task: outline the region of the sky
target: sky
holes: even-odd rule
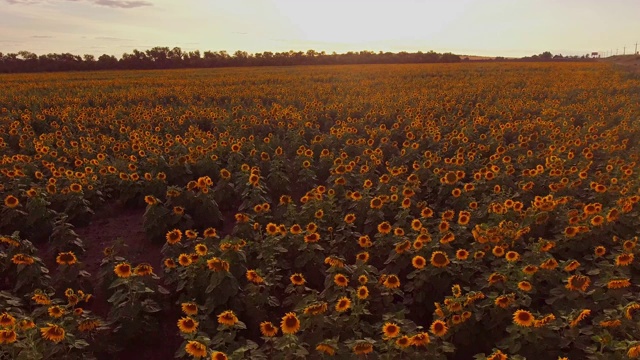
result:
[[[550,51],[554,54],[573,55],[607,51],[633,53],[636,42],[640,42],[640,0],[312,0],[0,0],[0,52],[7,53],[24,50],[39,54],[55,53],[90,54],[98,56],[104,53],[118,57],[135,49],[142,51],[158,46],[179,47],[184,51],[246,51],[250,53],[313,50],[339,53],[364,50],[379,51],[424,51],[449,52],[466,55],[520,57]]]

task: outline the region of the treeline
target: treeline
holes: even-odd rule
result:
[[[105,54],[97,57],[90,55],[79,56],[68,53],[39,55],[26,51],[21,51],[17,53],[0,54],[0,72],[8,73],[21,72],[68,71],[103,70],[128,69],[161,69],[260,66],[313,65],[347,64],[380,64],[403,63],[452,63],[461,61],[460,56],[451,53],[421,52],[410,53],[406,52],[375,52],[369,51],[349,52],[340,54],[334,53],[329,54],[312,50],[305,51],[269,52],[251,54],[241,50],[229,55],[226,51],[184,51],[178,47],[155,47],[145,51],[134,50],[130,53],[124,53],[121,58]]]

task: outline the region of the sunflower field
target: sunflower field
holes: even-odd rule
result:
[[[153,359],[527,359],[640,359],[640,263],[635,260],[640,232],[640,77],[601,63],[483,63],[455,64],[328,66],[0,75],[0,359],[142,359],[156,347],[164,350]],[[142,238],[123,225],[123,236],[104,248],[94,239],[79,235],[87,226],[98,230],[110,207],[119,212],[138,209]],[[149,261],[134,261],[129,247],[143,241],[156,253]]]

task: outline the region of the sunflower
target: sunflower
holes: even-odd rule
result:
[[[520,258],[520,254],[514,251],[508,251],[505,256],[505,259],[509,262],[517,262]]]
[[[191,256],[183,253],[184,254],[180,254],[178,258],[178,262],[181,266],[186,267],[192,264],[193,262],[193,260]]]
[[[399,337],[395,342],[396,346],[397,346],[401,348],[406,348],[410,346],[412,342],[411,338],[405,335],[406,336]]]
[[[412,262],[413,267],[417,269],[423,269],[426,265],[426,259],[423,257],[418,255],[413,257]]]
[[[319,241],[320,239],[320,234],[316,232],[310,234],[308,234],[304,236],[304,241],[307,243],[315,243]]]
[[[627,279],[613,279],[607,282],[607,288],[612,289],[616,289],[625,288],[631,286],[631,284],[630,279],[626,278]]]
[[[0,327],[5,328],[12,327],[15,325],[16,321],[14,317],[6,312],[5,312],[0,315]]]
[[[226,354],[222,352],[218,351],[213,351],[211,355],[211,360],[228,360],[228,358]]]
[[[515,297],[514,298],[514,294],[508,294],[506,295],[501,295],[496,298],[494,302],[495,305],[505,309],[510,306],[513,302]]]
[[[615,265],[618,266],[627,266],[631,264],[633,262],[634,258],[634,254],[632,253],[625,253],[617,256],[615,261]]]
[[[198,311],[198,308],[196,304],[192,302],[186,302],[188,303],[183,303],[181,304],[181,308],[184,313],[189,316],[192,316],[197,315]]]
[[[640,345],[637,345],[630,347],[627,352],[627,356],[630,358],[639,358],[640,356]]]
[[[207,347],[203,344],[197,341],[193,340],[191,340],[186,344],[185,349],[186,353],[190,355],[195,358],[200,358],[206,356],[207,352]]]
[[[334,277],[334,282],[337,286],[342,287],[346,287],[348,284],[348,279],[345,275],[341,274],[336,274]]]
[[[281,323],[281,327],[283,334],[294,334],[298,332],[300,328],[300,322],[298,318],[294,312],[290,312],[285,314],[282,318]]]
[[[254,270],[247,270],[246,275],[247,280],[256,284],[260,284],[264,282],[264,279]]]
[[[591,314],[591,310],[589,309],[584,309],[580,311],[580,312],[576,317],[576,318],[571,321],[570,326],[571,327],[576,327],[578,324],[580,322],[587,318]]]
[[[365,355],[370,353],[373,352],[373,346],[371,343],[365,342],[357,342],[352,348],[353,352],[357,355]]]
[[[497,257],[501,257],[505,255],[505,251],[503,247],[498,245],[496,245],[492,250],[493,255]]]
[[[433,266],[439,268],[443,268],[447,266],[450,262],[448,258],[447,254],[441,251],[436,251],[432,253],[432,255],[430,261]]]
[[[10,344],[16,342],[17,338],[17,335],[15,331],[7,329],[8,330],[0,330],[0,345],[3,344]]]
[[[375,209],[381,209],[383,205],[383,202],[381,198],[379,197],[375,197],[371,199],[370,204],[370,208]]]
[[[297,273],[292,275],[291,274],[290,280],[292,284],[300,286],[305,284],[306,281],[303,275],[299,273]]]
[[[509,357],[500,351],[501,350],[496,350],[496,351],[491,354],[491,355],[487,357],[487,360],[507,360],[508,358]]]
[[[12,257],[12,263],[16,264],[17,265],[31,265],[35,262],[34,258],[28,255],[24,254],[17,254]]]
[[[57,306],[52,306],[48,308],[48,314],[53,318],[58,318],[62,317],[65,313],[65,311],[62,307],[55,305]]]
[[[291,226],[289,230],[291,234],[296,235],[301,233],[302,231],[302,227],[300,225],[296,224],[295,224]]]
[[[174,260],[170,258],[165,258],[163,264],[164,262],[164,266],[168,269],[171,269],[176,268],[176,264]]]
[[[41,335],[45,339],[57,343],[63,340],[65,337],[66,332],[65,332],[64,328],[54,324],[48,323],[48,326],[40,328]]]
[[[369,253],[365,251],[365,252],[358,253],[356,256],[356,260],[362,262],[362,263],[366,263],[369,259]]]
[[[72,252],[61,252],[56,258],[56,262],[60,265],[72,265],[76,263],[77,259],[74,253]]]
[[[9,208],[15,208],[19,205],[19,201],[16,197],[12,195],[9,195],[5,197],[4,202],[5,206],[6,206]]]
[[[533,325],[535,320],[535,319],[531,312],[524,310],[521,309],[516,311],[515,312],[513,316],[513,322],[518,325],[524,327],[529,327]]]
[[[389,339],[397,337],[400,333],[400,328],[397,324],[388,322],[382,326],[382,330],[383,334],[386,339]]]
[[[383,283],[383,285],[387,288],[392,289],[399,288],[401,284],[399,279],[396,275],[392,274],[387,276],[386,277]]]
[[[132,270],[131,265],[125,262],[124,262],[117,264],[114,268],[114,272],[118,277],[123,278],[127,278],[131,276],[132,274]]]
[[[410,340],[411,345],[418,347],[422,347],[428,345],[430,342],[430,337],[428,333],[426,332],[421,332],[411,337]]]
[[[528,292],[532,290],[532,286],[530,282],[526,281],[520,281],[518,284],[518,288],[523,291]]]
[[[335,307],[335,310],[339,312],[344,312],[348,310],[351,306],[351,301],[348,297],[344,297],[339,298],[337,303]]]
[[[177,323],[177,325],[180,331],[187,334],[193,333],[196,331],[199,324],[198,321],[195,320],[189,317],[184,317],[180,319],[179,319]]]
[[[260,331],[263,336],[268,337],[272,337],[276,336],[279,330],[274,324],[268,321],[265,321],[260,324]]]
[[[236,324],[238,322],[238,318],[236,316],[233,311],[229,310],[225,311],[224,311],[217,316],[217,320],[220,324],[228,326],[232,326]]]
[[[334,347],[325,343],[321,343],[317,345],[315,349],[320,352],[325,354],[329,356],[333,356],[335,354],[336,350]]]
[[[176,244],[181,241],[182,237],[182,233],[180,229],[176,229],[169,231],[166,235],[166,240],[168,244],[172,245]]]
[[[329,305],[325,302],[319,302],[321,303],[317,303],[309,305],[304,309],[304,314],[307,315],[318,315],[322,314],[327,311]]]
[[[430,325],[430,329],[431,333],[439,337],[443,337],[448,332],[448,328],[445,322],[441,320],[436,320]]]
[[[458,249],[456,252],[456,258],[459,260],[465,260],[468,258],[469,254],[469,252],[465,249]]]
[[[138,276],[145,276],[153,274],[153,269],[151,265],[147,263],[141,263],[134,268],[134,274]]]
[[[358,288],[356,294],[358,298],[358,299],[363,300],[368,298],[369,296],[369,291],[367,287],[363,285],[359,287]]]
[[[392,228],[389,222],[385,221],[376,226],[379,233],[385,235],[390,233],[392,229]]]

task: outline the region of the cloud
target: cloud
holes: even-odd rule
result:
[[[53,36],[43,35],[35,35],[31,36],[31,38],[42,39],[48,39],[53,38]]]
[[[104,36],[99,36],[94,38],[97,40],[114,41],[133,41],[130,39],[120,38],[116,37]]]
[[[10,4],[35,4],[41,2],[38,0],[4,0]]]
[[[114,8],[127,8],[125,9],[152,6],[153,6],[153,3],[148,1],[142,0],[87,0],[92,4]],[[29,5],[41,3],[44,1],[42,0],[4,0],[10,4],[16,4]],[[64,0],[66,1],[77,2],[81,0]]]
[[[116,8],[133,8],[150,6],[154,5],[152,3],[147,1],[141,0],[126,1],[120,0],[94,0],[92,2],[98,5]],[[11,0],[14,1],[16,0]]]

